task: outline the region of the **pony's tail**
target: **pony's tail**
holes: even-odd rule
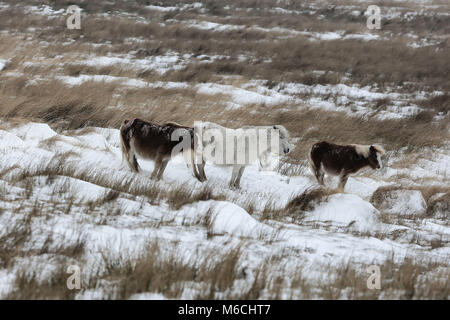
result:
[[[315,145],[313,145],[310,150],[308,154],[308,157],[309,163],[314,174],[315,174],[317,169],[315,165],[313,160],[312,159],[312,153]]]
[[[186,149],[188,150],[183,150],[183,155],[186,164],[190,171],[191,170],[192,170],[195,177],[198,181],[202,182],[206,179],[203,179],[199,172],[195,162],[195,154],[193,149]]]
[[[317,177],[321,170],[321,161],[319,160],[317,164],[316,161],[314,161],[315,156],[314,158],[313,154],[316,150],[316,153],[320,147],[320,143],[315,143],[315,144],[311,146],[310,152],[308,154],[308,158],[310,165],[311,168],[315,176]]]
[[[131,150],[130,143],[130,133],[132,133],[131,128],[131,127],[134,122],[135,121],[124,120],[120,128],[120,135],[122,155],[122,165],[124,160],[126,161],[131,170],[136,171],[134,172],[139,172],[140,168],[135,155],[134,154]]]

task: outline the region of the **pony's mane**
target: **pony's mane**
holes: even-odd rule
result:
[[[185,126],[173,121],[170,121],[166,122],[163,124],[162,125],[168,126],[170,125],[180,127],[185,127]]]
[[[280,131],[285,138],[289,138],[290,136],[290,135],[287,129],[282,125],[276,125],[273,127],[276,127],[279,131],[280,129]]]
[[[384,155],[386,153],[385,149],[380,145],[378,144],[374,144],[372,145],[376,151],[382,155]]]
[[[381,145],[377,144],[370,145],[350,144],[350,146],[354,147],[356,152],[360,155],[366,157],[368,157],[370,153],[370,147],[373,147],[376,151],[378,153],[381,155],[383,155],[385,154],[385,150]]]
[[[367,158],[369,156],[370,152],[370,145],[351,144],[350,144],[350,146],[354,147],[357,154],[358,154]]]

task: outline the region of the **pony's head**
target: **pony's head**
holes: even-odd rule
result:
[[[278,131],[279,133],[279,154],[287,154],[292,151],[293,147],[293,145],[289,142],[290,138],[290,135],[288,131],[284,126],[280,125],[275,125],[274,124],[273,129]]]
[[[382,167],[381,156],[386,153],[383,147],[377,144],[371,145],[363,145],[353,144],[355,145],[351,145],[355,148],[356,153],[363,157],[367,159],[369,166],[373,169],[379,169]]]
[[[368,160],[369,164],[372,169],[378,169],[382,168],[381,156],[386,153],[383,147],[379,145],[372,145],[369,147],[369,151]]]

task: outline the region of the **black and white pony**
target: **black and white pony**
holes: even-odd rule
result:
[[[319,184],[324,185],[324,176],[325,172],[330,175],[339,176],[340,179],[338,188],[343,191],[349,175],[357,172],[364,167],[370,167],[373,169],[380,169],[382,166],[381,157],[385,152],[382,146],[376,144],[372,145],[360,145],[356,144],[342,145],[333,144],[325,141],[323,141],[313,145],[310,152],[310,162],[312,170]]]
[[[205,181],[206,177],[199,174],[194,162],[194,128],[183,126],[173,122],[169,122],[162,125],[138,119],[124,120],[120,129],[120,136],[123,158],[133,172],[139,172],[139,165],[136,158],[155,160],[155,166],[151,176],[152,179],[160,180],[170,159],[174,156],[174,149],[179,143],[179,139],[173,139],[175,131],[181,131],[188,137],[187,148],[182,150],[186,162],[191,164],[194,175],[201,182]]]

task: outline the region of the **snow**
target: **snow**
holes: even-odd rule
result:
[[[388,184],[388,183],[374,179],[374,177],[368,178],[370,177],[358,177],[354,176],[349,178],[345,187],[345,191],[349,193],[357,195],[363,199],[369,201],[374,192],[380,187]]]
[[[449,228],[433,220],[425,221],[420,228],[414,231],[405,226],[386,225],[380,222],[380,208],[375,208],[369,201],[377,187],[387,184],[375,175],[368,177],[355,176],[350,178],[345,193],[333,194],[306,213],[302,220],[295,224],[287,217],[284,221],[262,220],[260,213],[266,204],[274,200],[275,208],[282,208],[295,196],[316,184],[312,175],[285,177],[277,173],[263,174],[255,164],[245,169],[240,190],[232,190],[227,187],[231,169],[206,165],[207,182],[214,192],[222,192],[227,199],[219,201],[212,200],[189,203],[174,211],[165,201],[154,203],[145,196],[134,196],[120,191],[113,200],[105,200],[111,189],[95,183],[97,177],[111,185],[122,185],[127,181],[133,181],[134,186],[147,186],[150,182],[148,177],[154,166],[153,162],[139,160],[143,170],[136,176],[122,163],[118,130],[106,128],[94,128],[85,133],[81,131],[57,133],[45,124],[29,123],[13,126],[2,123],[0,151],[2,155],[0,171],[16,166],[0,179],[0,188],[9,192],[0,201],[3,213],[0,217],[1,233],[6,234],[21,224],[27,209],[18,214],[11,212],[19,205],[13,201],[22,197],[26,190],[1,179],[12,179],[24,170],[39,171],[39,167],[49,164],[57,154],[70,151],[63,169],[74,168],[76,174],[89,173],[82,180],[72,177],[55,176],[50,184],[46,176],[34,176],[30,204],[37,200],[45,204],[56,199],[61,203],[73,202],[70,211],[63,213],[58,211],[31,220],[33,232],[22,250],[38,250],[51,237],[49,248],[53,250],[75,246],[81,241],[85,243],[82,258],[82,278],[85,283],[106,273],[109,264],[122,265],[140,258],[150,243],[156,240],[170,252],[176,244],[180,259],[189,263],[199,249],[205,252],[223,251],[236,245],[241,241],[249,241],[243,249],[245,253],[242,265],[251,270],[258,267],[269,256],[281,252],[291,252],[285,261],[294,268],[286,270],[285,277],[301,263],[309,266],[309,280],[319,278],[324,269],[339,265],[351,256],[355,263],[382,263],[394,253],[398,258],[416,254],[416,248],[407,243],[385,239],[354,237],[353,232],[371,235],[394,232],[421,232],[423,239],[436,239],[437,235],[445,240],[450,234]],[[162,181],[154,183],[156,187],[168,192],[177,186],[183,185],[195,191],[203,186],[195,180],[179,157],[169,162]],[[31,263],[39,273],[39,282],[49,278],[57,271],[58,256],[21,257],[16,268],[25,272]],[[394,210],[404,212],[418,212],[423,204],[420,192],[406,192],[398,195],[401,200],[393,204]],[[76,299],[101,299],[110,293],[111,283],[104,283],[104,287],[82,290],[77,294]],[[12,271],[0,270],[0,295],[6,296],[13,288]],[[131,299],[166,299],[163,295],[151,293],[130,296]],[[449,253],[445,247],[426,253],[437,258]],[[254,212],[250,215],[245,208],[250,198],[254,202]],[[187,287],[182,297],[194,297],[195,289]],[[86,207],[96,203],[94,211],[85,214]],[[425,163],[425,168],[439,164]],[[443,162],[448,158],[437,156]],[[45,143],[49,138],[53,143]]]
[[[2,71],[6,66],[9,62],[9,60],[5,59],[0,59],[0,71]]]
[[[416,190],[406,190],[402,189],[400,190],[391,190],[383,193],[384,198],[381,207],[383,211],[390,214],[403,215],[409,216],[410,215],[420,215],[425,213],[426,207],[426,203],[420,191]]]
[[[357,39],[367,41],[382,39],[379,35],[366,33],[360,34],[349,34],[344,36],[345,31],[344,30],[321,32],[302,31],[280,27],[266,28],[260,27],[255,25],[251,26],[224,24],[209,21],[188,20],[186,26],[198,29],[217,32],[221,32],[245,30],[252,30],[267,33],[276,34],[280,34],[280,38],[303,36],[307,36],[310,41],[327,41]],[[182,23],[185,21],[171,20],[175,22]]]
[[[326,40],[324,41],[331,40],[336,40],[341,38],[341,34],[336,32],[327,32],[323,33],[314,33],[313,35],[316,39],[321,40]]]
[[[338,84],[334,85],[307,85],[296,83],[280,83],[273,89],[280,94],[293,96],[295,102],[295,96],[299,95],[301,96],[306,95],[310,97],[306,99],[306,103],[313,108],[321,108],[327,110],[333,110],[344,111],[350,116],[374,116],[380,120],[389,119],[397,119],[417,114],[422,109],[415,105],[405,105],[403,101],[409,101],[412,95],[399,93],[391,91],[379,92],[375,92],[379,89],[368,86],[360,87],[357,85]],[[368,106],[368,102],[378,101],[377,100],[387,99],[385,110],[375,110]],[[332,102],[324,100],[322,96],[329,96],[329,94],[337,98]],[[414,95],[417,100],[423,99],[423,92],[418,92]]]
[[[202,83],[195,86],[196,91],[201,94],[212,95],[223,94],[230,95],[232,102],[238,105],[255,104],[261,104],[274,105],[285,102],[291,100],[291,97],[281,94],[272,91],[272,92],[263,89],[259,92],[255,92],[251,90],[241,88],[230,85],[225,85],[213,83]]]
[[[47,16],[52,17],[65,14],[66,10],[65,9],[55,10],[51,7],[47,5],[42,5],[38,6],[27,6],[25,7],[27,12],[30,13],[34,14]]]
[[[387,88],[382,93],[378,87],[369,85],[362,87],[357,84],[343,83],[331,85],[307,85],[299,83],[287,83],[281,82],[269,89],[266,80],[233,81],[234,78],[239,80],[239,77],[225,77],[220,83],[194,83],[165,81],[158,81],[150,82],[137,78],[103,75],[82,74],[78,76],[57,75],[54,77],[69,86],[76,86],[90,81],[111,83],[116,82],[119,89],[128,87],[143,88],[182,89],[193,90],[200,94],[221,96],[228,109],[239,109],[246,105],[257,104],[269,106],[284,104],[297,105],[301,108],[320,108],[325,110],[340,111],[346,112],[350,116],[374,117],[380,120],[391,119],[397,119],[413,116],[421,112],[422,108],[410,102],[426,99],[429,93],[421,91],[411,94],[395,92],[393,88]],[[210,56],[204,55],[194,57],[188,54],[181,54],[174,52],[168,52],[163,55],[137,59],[131,53],[124,55],[92,56],[78,57],[73,63],[84,64],[95,67],[119,66],[124,69],[137,70],[151,70],[161,75],[171,70],[180,70],[193,61],[197,63],[208,63],[228,57],[217,55]],[[385,99],[384,108],[373,108],[372,102]],[[48,79],[37,77],[28,81],[26,85],[32,85]],[[20,73],[5,73],[6,76],[17,77],[24,76]],[[244,55],[238,58],[244,61],[252,61],[252,57]],[[315,70],[316,75],[326,74],[325,70]],[[31,65],[41,63],[39,59]],[[25,66],[32,62],[25,62]],[[59,64],[56,60],[55,64]]]
[[[351,39],[356,39],[366,41],[368,41],[380,39],[380,36],[377,34],[371,34],[365,33],[367,34],[348,34],[343,37],[344,40]]]
[[[426,202],[418,186],[446,188],[450,174],[450,157],[448,144],[441,148],[424,148],[418,161],[407,167],[388,166],[382,170],[364,172],[350,177],[343,193],[332,193],[298,216],[264,217],[262,211],[269,205],[282,210],[291,199],[308,190],[319,187],[307,168],[302,175],[289,177],[276,173],[262,173],[256,164],[246,168],[239,191],[227,188],[232,169],[206,165],[207,182],[203,184],[195,180],[181,158],[171,159],[161,182],[150,181],[149,176],[154,167],[153,161],[139,160],[143,170],[136,175],[122,162],[118,130],[110,128],[91,128],[86,134],[81,130],[58,133],[45,124],[32,122],[13,125],[2,119],[0,133],[0,238],[4,237],[25,223],[34,208],[42,208],[42,212],[33,215],[28,223],[32,229],[12,267],[0,270],[0,299],[6,298],[15,288],[16,273],[23,273],[40,281],[47,281],[53,277],[62,261],[81,263],[84,285],[106,274],[111,265],[123,266],[140,258],[148,249],[149,243],[156,241],[163,249],[161,255],[169,255],[176,250],[178,258],[187,263],[198,263],[200,257],[209,257],[244,243],[238,268],[246,269],[248,278],[235,281],[245,288],[257,269],[268,261],[280,261],[270,265],[273,278],[278,275],[288,279],[301,265],[306,267],[305,278],[312,284],[343,262],[352,260],[352,265],[382,264],[394,256],[397,260],[420,257],[443,262],[450,256],[447,193],[438,193]],[[74,77],[55,73],[55,77],[68,86],[76,86],[91,81],[117,84],[118,88],[153,88],[191,90],[201,95],[219,96],[228,109],[238,109],[255,104],[271,107],[286,104],[300,108],[320,108],[333,111],[345,111],[351,116],[384,119],[402,118],[416,114],[422,109],[410,101],[428,99],[429,92],[400,93],[389,87],[380,89],[373,85],[362,86],[351,83],[352,76],[349,72],[339,85],[311,85],[278,82],[273,88],[266,81],[224,76],[216,83],[198,83],[142,80],[134,77],[85,74]],[[220,55],[195,55],[172,52],[142,58],[136,50],[127,54],[83,55],[76,53],[53,57],[50,64],[57,71],[67,62],[95,67],[117,67],[131,74],[150,70],[161,76],[172,70],[181,70],[192,63],[208,63],[232,57]],[[164,24],[221,32],[248,30],[269,33],[274,40],[301,37],[313,41],[379,41],[391,36],[385,33],[364,31],[349,34],[345,30],[313,31],[226,23],[232,16],[216,18],[223,23],[201,20],[165,20]],[[159,200],[145,192],[135,194],[127,189],[147,191],[153,188],[168,196],[182,186],[195,193],[206,185],[223,200],[191,201],[174,210],[166,196]],[[101,280],[98,287],[80,291],[75,299],[103,299],[110,296],[115,283]],[[145,6],[154,14],[196,9],[204,10],[202,2],[169,6],[157,5]],[[85,247],[76,262],[60,254],[34,254],[46,246],[50,252],[75,246],[81,241]],[[439,35],[423,38],[407,33],[412,48],[437,45],[448,38]],[[48,5],[26,6],[28,13],[46,16],[51,19],[65,15],[65,9],[55,10]],[[384,19],[412,19],[428,13],[391,8],[383,15]],[[318,7],[312,4],[303,10],[291,10],[277,7],[266,10],[282,15],[316,15]],[[392,185],[397,176],[404,176],[398,188],[384,193],[379,203],[371,199],[378,188]],[[129,299],[168,299],[162,293],[145,292],[133,295]],[[192,298],[202,287],[200,283],[186,284],[182,298]],[[42,57],[34,56],[32,61],[24,61],[23,68],[39,66],[44,62]],[[384,98],[387,102],[382,111],[373,112],[370,105]],[[361,7],[348,6],[344,9],[348,15],[361,16]],[[133,45],[147,43],[150,39],[130,37],[125,43]],[[257,57],[241,53],[237,61],[253,63]],[[2,77],[21,77],[28,74],[16,71],[1,73]],[[31,86],[41,81],[52,80],[37,76],[26,83]],[[3,56],[0,60],[0,71],[5,69],[10,61]],[[428,216],[427,203],[437,203],[432,214]],[[402,150],[397,150],[391,156],[402,161]],[[48,176],[46,168],[62,170],[57,174]],[[106,42],[92,45],[93,51],[100,46],[112,46]],[[8,9],[10,5],[0,3],[0,10]],[[315,70],[314,74],[323,75],[327,70]],[[39,28],[28,28],[27,32],[36,33]],[[56,160],[67,155],[63,165]],[[442,242],[436,248],[429,241]],[[296,137],[297,143],[302,143],[301,137]],[[65,45],[76,41],[70,38]],[[330,189],[337,184],[333,180]]]
[[[14,289],[15,273],[11,272],[6,269],[0,269],[0,299],[5,299],[8,293],[9,293]]]
[[[148,5],[144,8],[146,8],[150,10],[159,11],[164,13],[169,12],[180,10],[181,11],[191,9],[197,9],[202,8],[203,4],[199,2],[194,2],[196,3],[173,6],[164,6],[152,5]]]
[[[141,294],[135,294],[133,295],[128,299],[133,300],[164,300],[168,299],[163,295],[158,293],[143,293]]]
[[[18,147],[24,147],[25,145],[24,141],[20,138],[15,135],[3,130],[0,130],[0,148],[4,149]]]
[[[53,130],[46,124],[38,123],[27,123],[29,124],[20,125],[10,130],[11,133],[15,134],[23,140],[33,143],[35,146],[41,140],[48,139],[57,135],[57,133]]]
[[[118,82],[125,86],[136,87],[147,87],[148,83],[144,81],[140,80],[123,77],[119,77],[106,75],[80,75],[76,77],[74,76],[57,76],[56,78],[66,84],[70,86],[77,86],[89,81],[102,82],[110,83],[114,82]]]
[[[353,194],[337,194],[330,196],[327,202],[321,204],[313,211],[306,215],[305,222],[317,221],[332,224],[338,226],[346,227],[350,226],[354,230],[361,232],[366,232],[374,229],[379,222],[378,219],[379,213],[377,209],[370,203]]]
[[[212,220],[211,227],[212,232],[216,234],[221,234],[225,233],[239,237],[251,237],[255,238],[262,233],[272,231],[272,228],[263,225],[253,218],[242,208],[230,202],[217,202],[214,208],[211,219]]]
[[[344,111],[350,116],[373,116],[381,120],[388,119],[397,119],[414,115],[423,110],[415,105],[405,105],[404,101],[411,99],[411,95],[394,92],[376,92],[378,89],[367,86],[361,88],[356,85],[339,84],[333,85],[306,85],[298,83],[280,83],[270,90],[264,81],[256,80],[238,84],[207,83],[192,84],[184,82],[161,81],[149,82],[139,79],[106,75],[81,75],[77,76],[56,76],[57,79],[70,86],[79,85],[88,81],[93,81],[110,83],[115,82],[124,87],[149,88],[162,88],[167,90],[176,89],[186,89],[193,90],[200,94],[225,97],[228,109],[238,109],[246,105],[257,104],[269,106],[274,106],[286,103],[295,104],[304,107],[305,103],[312,108],[319,108],[327,110]],[[368,103],[383,99],[387,100],[384,110],[373,109]],[[336,96],[334,102],[324,100],[322,96]],[[415,94],[415,99],[419,100],[424,98],[422,91]],[[304,95],[308,96],[305,100]]]
[[[312,86],[305,85],[299,84],[290,83],[282,85],[284,86],[283,92],[294,94],[304,93],[321,94],[321,95],[328,94],[337,94],[344,95],[350,98],[357,99],[374,100],[389,97],[389,95],[382,93],[373,92],[368,88],[363,88],[351,87],[347,85],[343,84],[329,85],[320,85],[320,84]]]
[[[86,57],[85,61],[80,61],[80,64],[96,67],[103,67],[116,65],[120,65],[124,68],[133,68],[147,70],[153,70],[160,74],[163,74],[170,70],[180,70],[184,65],[183,59],[188,59],[189,55],[184,56],[182,60],[177,53],[168,52],[164,55],[159,55],[148,57],[144,59],[135,59],[132,55],[116,56],[94,56]]]
[[[163,12],[167,12],[174,11],[178,10],[178,7],[170,6],[166,7],[151,5],[146,6],[147,9],[159,11]]]

